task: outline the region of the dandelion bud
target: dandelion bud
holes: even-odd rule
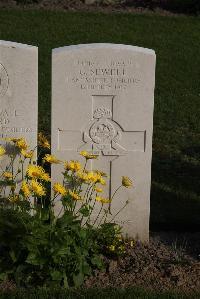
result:
[[[126,176],[122,176],[122,185],[127,188],[134,186],[133,185],[133,184],[130,178]]]

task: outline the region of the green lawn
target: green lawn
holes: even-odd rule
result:
[[[0,39],[30,44],[39,46],[39,129],[50,133],[50,98],[51,80],[50,76],[51,64],[51,48],[74,44],[102,42],[130,44],[155,49],[157,56],[154,127],[151,208],[151,229],[172,228],[185,230],[200,227],[200,118],[200,17],[169,17],[145,15],[119,14],[57,12],[0,10]]]
[[[22,291],[24,290],[19,290],[14,293],[0,294],[0,299],[199,299],[199,293],[194,294],[190,294],[186,295],[173,292],[174,293],[165,293],[149,292],[134,288],[128,289],[107,289],[103,290],[97,289],[91,289],[87,290],[85,289],[68,291],[62,290],[43,290],[28,290]]]

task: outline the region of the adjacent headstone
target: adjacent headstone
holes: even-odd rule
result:
[[[38,106],[38,49],[37,47],[6,41],[0,41],[0,145],[6,145],[6,142],[2,139],[13,137],[19,138],[24,137],[30,145],[31,150],[37,145]],[[0,164],[3,169],[8,164],[8,158],[1,157]]]
[[[99,160],[92,160],[92,168],[108,172],[109,178],[105,195],[111,197],[114,191],[121,183],[121,176],[129,176],[133,181],[133,189],[121,188],[112,202],[113,214],[121,208],[125,201],[129,198],[129,205],[116,217],[116,222],[123,226],[124,233],[131,237],[138,237],[142,240],[148,240],[149,228],[151,169],[152,142],[155,72],[155,54],[153,50],[126,45],[106,44],[87,44],[53,49],[52,66],[52,153],[62,160],[81,159],[78,152],[85,150],[99,155]],[[52,178],[56,181],[60,179],[61,168],[56,165],[52,169]]]

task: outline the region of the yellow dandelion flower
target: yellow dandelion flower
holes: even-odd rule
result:
[[[82,200],[81,196],[75,192],[70,190],[69,189],[69,193],[71,197],[75,200]]]
[[[111,245],[107,248],[109,248],[109,250],[113,252],[114,250],[115,252],[115,246],[113,245]]]
[[[88,183],[88,176],[86,172],[82,172],[80,171],[78,172],[77,173],[77,177],[82,181],[86,183]]]
[[[50,149],[50,145],[46,137],[40,132],[38,135],[38,145],[44,148]]]
[[[68,161],[64,162],[64,166],[66,170],[71,170],[72,172],[76,172],[80,171],[82,167],[79,161],[72,160],[68,162],[66,162]]]
[[[122,176],[122,185],[127,188],[132,187],[133,184],[130,178],[126,176]]]
[[[103,179],[101,175],[102,174],[96,173],[95,174],[96,178],[96,182],[101,183],[101,182]]]
[[[95,191],[98,193],[104,192],[103,191],[103,189],[96,186],[92,189]]]
[[[94,199],[97,201],[101,202],[102,198],[103,197],[98,196]]]
[[[13,203],[14,203],[20,200],[20,199],[19,195],[15,195],[17,194],[13,195],[10,195],[8,198],[9,201]]]
[[[42,184],[37,182],[38,181],[32,180],[30,186],[31,191],[37,196],[41,196],[40,197],[45,195],[46,193],[46,191]]]
[[[81,151],[80,154],[81,155],[84,157],[86,157],[88,153],[87,151]]]
[[[2,146],[0,146],[0,156],[3,156],[6,152],[5,148]]]
[[[85,157],[86,160],[93,159],[97,159],[98,157],[98,155],[88,153],[87,151],[81,151],[80,154],[81,155],[84,157]]]
[[[67,191],[65,187],[59,183],[55,183],[53,187],[53,189],[56,195],[57,194],[61,194],[63,196],[67,194]]]
[[[101,178],[100,177],[99,183],[102,185],[106,185],[106,183],[105,179]]]
[[[90,171],[89,173],[88,171],[87,177],[88,175],[88,180],[93,183],[96,183],[97,181],[97,174],[93,173],[95,172]]]
[[[101,202],[104,204],[109,203],[111,203],[111,200],[107,198],[103,198]]]
[[[21,150],[27,150],[28,149],[28,145],[25,139],[26,138],[20,138],[16,140],[15,145]]]
[[[96,173],[96,172],[91,171],[87,173],[88,177],[88,180],[92,183],[99,183],[103,185],[107,184],[106,183],[104,179],[102,177],[100,173]]]
[[[80,162],[76,161],[72,161],[71,164],[72,170],[76,172],[80,170],[82,166],[81,166]]]
[[[51,181],[50,175],[49,174],[45,172],[45,173],[42,174],[40,179],[44,181],[49,182]]]
[[[34,151],[33,150],[29,151],[29,152],[23,149],[21,151],[22,156],[26,157],[24,158],[28,158],[32,159],[34,155]]]
[[[94,170],[94,172],[102,176],[103,177],[107,177],[107,174],[105,172],[98,170]]]
[[[120,245],[118,248],[118,250],[119,250],[123,253],[127,252],[125,250],[125,246],[124,245]]]
[[[43,167],[35,165],[30,164],[29,166],[28,164],[27,173],[28,177],[35,179],[40,179],[46,181],[50,181],[50,178],[48,173],[46,173],[44,169],[43,168]]]
[[[102,203],[103,204],[112,202],[111,201],[111,200],[107,198],[104,198],[100,196],[97,196],[96,199],[96,201],[98,201]]]
[[[40,179],[41,177],[45,172],[45,170],[40,166],[29,164],[31,165],[28,165],[27,171],[27,175],[31,178]]]
[[[5,171],[3,174],[3,177],[8,180],[11,180],[13,177],[12,173],[10,172]]]
[[[90,172],[88,172],[88,179],[93,183],[95,183],[100,182],[101,178],[101,175],[98,174],[92,171]]]
[[[66,161],[65,160],[64,165],[65,170],[69,171],[70,170],[69,163],[70,162]]]
[[[29,186],[26,181],[23,181],[21,185],[21,189],[20,189],[23,194],[26,198],[30,196],[31,195],[31,191],[29,187]]]
[[[46,154],[44,158],[43,159],[44,162],[47,162],[53,164],[57,164],[61,163],[61,161],[57,159],[54,155]]]

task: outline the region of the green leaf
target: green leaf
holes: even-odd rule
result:
[[[74,204],[74,202],[72,200],[70,195],[67,195],[62,198],[62,202],[63,206],[72,208]]]
[[[17,259],[15,255],[15,252],[12,250],[11,249],[9,253],[11,258],[14,263],[18,260]]]
[[[42,260],[39,258],[38,257],[36,253],[29,253],[28,258],[27,256],[26,262],[33,265],[40,265],[42,264]]]
[[[69,248],[63,247],[65,248],[60,248],[57,253],[57,255],[61,256],[65,256],[66,254],[66,252],[67,254],[69,250],[67,249]]]
[[[97,266],[100,270],[102,268],[103,264],[102,258],[98,255],[94,255],[92,259],[91,258],[91,263],[95,266]]]
[[[87,231],[82,228],[79,233],[80,237],[83,239],[85,239],[87,236]]]
[[[7,272],[2,272],[4,273],[0,273],[0,281],[8,280],[7,279],[8,275]]]
[[[57,221],[58,226],[62,227],[63,228],[67,227],[73,223],[76,218],[73,214],[72,212],[66,211],[65,212]]]
[[[82,273],[85,275],[91,275],[91,268],[87,262],[85,261],[83,261],[82,264]]]
[[[69,286],[67,278],[65,271],[63,274],[64,282],[64,288],[69,288]]]
[[[57,270],[53,270],[53,272],[52,270],[50,274],[52,278],[52,280],[57,281],[58,281],[62,280],[63,276],[63,273]]]
[[[90,213],[90,207],[87,205],[83,205],[79,210],[80,214],[81,214],[85,217],[88,217]]]
[[[8,181],[0,181],[0,186],[15,186],[15,183],[11,182],[13,181],[6,180]]]
[[[48,214],[50,214],[48,210],[46,209],[41,209],[41,213],[39,214],[42,216],[40,216],[43,221],[45,221],[49,220],[50,215]]]
[[[81,286],[81,284],[82,284],[84,280],[84,276],[82,272],[79,272],[76,276],[74,273],[73,277],[73,281],[76,288],[77,287]]]

